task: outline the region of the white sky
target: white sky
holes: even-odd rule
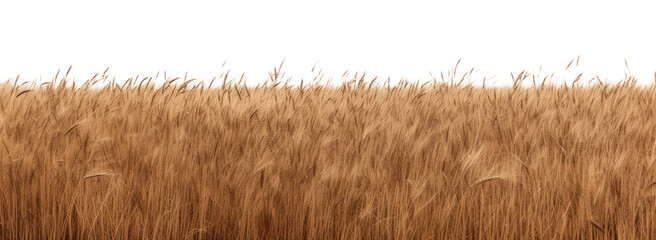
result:
[[[570,71],[598,74],[612,81],[625,75],[624,59],[628,60],[631,71],[643,83],[653,82],[656,69],[656,15],[650,1],[511,1],[507,0],[485,1],[478,0],[440,1],[294,1],[288,0],[266,1],[135,1],[118,0],[110,1],[46,1],[0,0],[0,81],[20,75],[22,80],[32,80],[42,75],[45,80],[51,78],[59,68],[66,69],[73,64],[72,76],[82,80],[108,67],[119,79],[138,74],[147,75],[166,70],[171,75],[183,75],[187,70],[192,77],[208,79],[230,68],[235,74],[245,72],[249,83],[263,82],[269,70],[286,58],[284,70],[296,80],[315,76],[309,72],[315,63],[338,82],[343,71],[365,71],[369,74],[385,77],[429,80],[429,70],[437,75],[453,66],[458,59],[463,59],[462,69],[476,67],[480,76],[495,76],[497,84],[508,84],[510,73],[524,69],[562,72],[571,59],[581,56],[579,67]]]

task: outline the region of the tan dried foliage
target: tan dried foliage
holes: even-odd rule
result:
[[[225,76],[218,87],[183,79],[168,79],[164,85],[155,85],[153,78],[132,79],[125,84],[107,83],[102,87],[91,87],[107,76],[103,75],[75,87],[64,79],[30,87],[10,82],[0,86],[0,239],[390,239],[504,239],[603,238],[646,239],[656,237],[655,173],[656,87],[637,86],[631,76],[618,84],[595,82],[585,85],[522,84],[530,75],[523,71],[510,88],[468,85],[455,78],[424,84],[381,85],[361,75],[338,87],[312,83],[293,88],[282,82],[278,68],[264,86],[248,87]]]

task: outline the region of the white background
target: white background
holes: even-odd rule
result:
[[[628,61],[631,72],[643,83],[653,83],[656,69],[656,15],[650,1],[511,1],[507,0],[485,1],[474,0],[444,1],[244,1],[88,1],[25,1],[1,0],[0,5],[0,81],[20,75],[22,80],[47,79],[53,77],[58,69],[73,66],[71,76],[83,80],[108,67],[118,80],[139,74],[147,75],[166,70],[169,75],[183,75],[186,71],[193,77],[208,79],[228,69],[237,74],[245,71],[248,83],[262,83],[273,66],[286,59],[284,69],[297,82],[315,75],[309,72],[315,64],[339,82],[343,71],[364,71],[373,76],[429,80],[429,71],[436,75],[452,67],[458,59],[463,59],[462,69],[477,67],[477,78],[492,77],[499,85],[508,84],[511,72],[516,73],[523,69],[536,70],[543,65],[543,72],[555,72],[564,75],[565,66],[574,58],[581,55],[579,67],[569,70],[589,76],[599,75],[611,81],[619,80],[626,70],[624,59]]]

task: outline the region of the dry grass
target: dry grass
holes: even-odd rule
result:
[[[99,89],[89,87],[107,76],[98,76],[79,87],[61,80],[31,87],[10,82],[0,86],[0,239],[112,239],[234,239],[238,238],[297,239],[430,239],[499,239],[606,238],[641,239],[656,238],[656,154],[656,87],[639,87],[631,77],[614,86],[600,82],[585,86],[540,84],[526,87],[523,82],[532,76],[525,73],[516,76],[514,87],[494,88],[466,85],[452,77],[450,83],[379,85],[360,76],[352,82],[334,87],[313,84],[293,88],[279,83],[279,71],[275,71],[267,85],[247,88],[242,84],[224,83],[212,88],[179,78],[155,87],[150,78],[132,79],[122,86],[112,82]]]

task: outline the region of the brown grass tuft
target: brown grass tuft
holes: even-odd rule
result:
[[[290,87],[280,65],[273,69],[265,86],[247,87],[242,78],[231,79],[227,73],[218,78],[224,84],[211,88],[192,79],[166,77],[164,86],[155,85],[157,78],[137,77],[118,85],[103,73],[76,87],[64,78],[28,88],[16,81],[0,84],[0,239],[429,239],[587,239],[602,238],[647,239],[656,237],[656,196],[652,194],[656,177],[656,86],[638,86],[631,76],[617,84],[604,83],[598,78],[586,85],[580,74],[571,84],[553,85],[526,71],[514,76],[512,88],[468,85],[473,70],[460,77],[454,69],[429,83],[380,83],[362,73],[343,73],[350,80],[338,87],[305,82],[301,88]],[[578,64],[578,58],[567,66]]]

